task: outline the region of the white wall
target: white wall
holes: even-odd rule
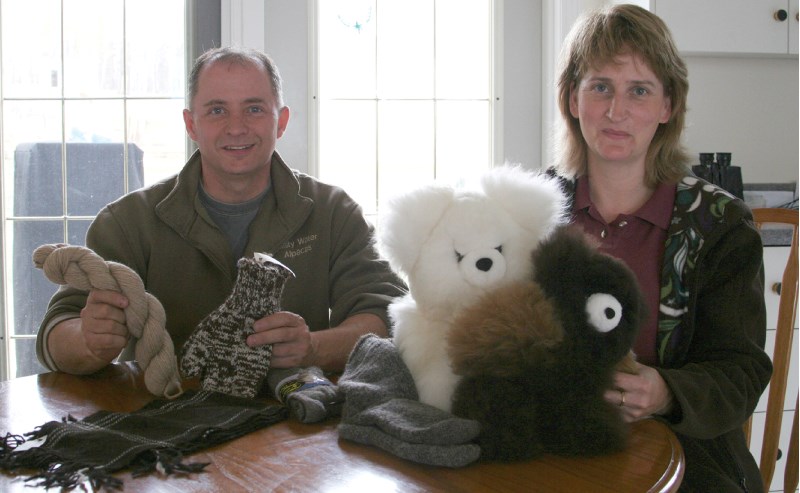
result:
[[[733,152],[733,164],[742,166],[745,182],[759,183],[797,181],[799,153],[798,106],[798,58],[686,57],[690,75],[689,111],[685,143],[691,152]],[[546,61],[542,55],[544,22],[548,22],[542,6],[564,8],[553,0],[505,0],[503,6],[505,26],[503,33],[504,54],[503,67],[503,147],[505,159],[537,168],[542,160],[542,149],[550,126],[542,116],[549,101],[542,101],[550,80],[541,76]],[[308,171],[308,50],[309,2],[300,0],[223,0],[223,20],[226,10],[247,12],[243,20],[252,26],[244,31],[250,34],[259,20],[252,15],[263,15],[264,47],[276,61],[285,80],[286,99],[292,111],[289,129],[279,143],[278,150],[293,167]],[[248,3],[259,4],[252,11],[248,7]],[[598,3],[584,0],[583,6]],[[223,25],[223,44],[226,39]]]
[[[798,60],[748,57],[686,57],[690,78],[690,84],[685,144],[691,152],[732,152],[732,164],[741,166],[745,183],[797,182],[798,178],[798,155],[800,129],[798,125]]]
[[[542,92],[544,83],[541,73],[542,59],[542,2],[526,0],[505,0],[503,7],[503,73],[502,78],[504,99],[503,104],[503,161],[523,164],[525,167],[538,168],[542,165],[541,149],[544,144],[541,131],[543,118]]]
[[[288,129],[278,143],[278,151],[290,166],[305,172],[309,170],[308,136],[309,94],[308,61],[309,47],[309,2],[301,0],[266,0],[264,4],[266,17],[265,22],[264,43],[266,52],[270,54],[280,69],[284,82],[284,95],[291,112]]]

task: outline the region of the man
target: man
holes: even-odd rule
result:
[[[326,370],[342,370],[355,341],[366,332],[388,336],[387,303],[402,292],[402,284],[374,252],[371,229],[357,204],[339,188],[323,184],[286,166],[274,148],[287,127],[290,109],[284,106],[280,76],[271,59],[259,51],[222,47],[208,52],[197,59],[189,80],[189,107],[183,115],[187,132],[199,147],[178,175],[146,189],[133,192],[102,209],[88,230],[86,245],[106,260],[123,263],[138,273],[148,290],[165,306],[167,328],[178,352],[197,324],[227,299],[236,279],[236,261],[255,252],[269,253],[286,265],[297,275],[285,285],[282,311],[256,321],[246,344],[253,346],[272,344],[271,368],[317,366]],[[124,311],[129,301],[119,292],[93,290],[88,293],[63,287],[52,298],[37,337],[37,353],[41,362],[50,369],[79,374],[93,373],[113,361],[127,345],[126,357],[132,349]]]

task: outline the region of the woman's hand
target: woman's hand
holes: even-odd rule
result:
[[[673,407],[674,397],[670,389],[657,370],[651,367],[636,363],[639,374],[633,374],[621,372],[614,372],[614,388],[606,391],[603,397],[609,402],[620,407],[626,422],[636,421],[654,415],[663,415],[669,413]]]

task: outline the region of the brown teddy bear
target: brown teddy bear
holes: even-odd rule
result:
[[[645,310],[643,298],[634,275],[622,262],[600,252],[580,233],[567,228],[561,228],[533,252],[533,278],[492,291],[461,313],[447,337],[448,349],[454,372],[463,377],[454,393],[453,413],[457,416],[480,421],[481,430],[477,441],[481,448],[481,459],[509,461],[531,458],[544,453],[572,456],[587,456],[614,452],[624,448],[627,436],[627,427],[618,408],[604,400],[603,392],[612,386],[613,371],[627,360]]]

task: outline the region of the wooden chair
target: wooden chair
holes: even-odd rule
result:
[[[772,208],[758,208],[753,210],[755,223],[760,229],[763,225],[773,223],[793,226],[793,231],[789,257],[783,274],[781,283],[765,287],[778,293],[780,297],[776,330],[775,347],[772,357],[774,369],[770,382],[762,447],[759,466],[765,490],[768,491],[774,474],[778,455],[778,447],[793,342],[793,333],[797,310],[798,272],[798,210]],[[784,492],[795,492],[798,482],[798,412],[796,403],[789,448],[786,452],[786,465],[784,473]],[[752,416],[744,425],[746,437],[749,445],[752,422]],[[791,392],[797,393],[799,389],[787,389]]]

